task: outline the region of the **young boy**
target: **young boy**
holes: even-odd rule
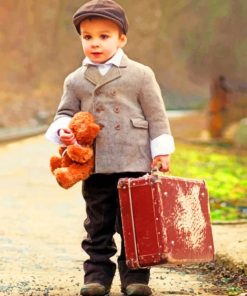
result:
[[[127,295],[151,295],[151,290],[148,285],[150,273],[149,269],[130,270],[126,265],[119,206],[117,186],[118,179],[122,177],[138,177],[143,175],[159,163],[162,171],[169,171],[169,156],[174,150],[174,144],[159,87],[151,69],[128,58],[122,50],[127,41],[128,22],[123,9],[115,2],[111,0],[92,0],[80,7],[73,17],[74,24],[81,38],[82,46],[85,58],[81,67],[72,73],[65,79],[63,95],[54,120],[46,133],[46,137],[54,142],[69,145],[74,142],[74,136],[67,126],[72,116],[80,110],[92,112],[97,123],[101,126],[101,130],[95,142],[95,165],[94,172],[83,184],[83,194],[86,204],[87,219],[84,224],[88,237],[82,241],[82,247],[89,256],[84,265],[84,284],[80,291],[81,295],[108,295],[116,269],[115,265],[110,259],[116,252],[116,246],[112,237],[116,231],[122,236],[121,254],[118,258],[118,266],[121,283],[121,291]]]

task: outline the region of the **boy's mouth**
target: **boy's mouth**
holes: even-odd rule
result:
[[[102,52],[93,52],[90,54],[97,56],[102,54]]]

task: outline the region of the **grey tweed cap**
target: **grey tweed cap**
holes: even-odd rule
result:
[[[78,33],[80,34],[80,23],[85,19],[94,16],[102,17],[111,20],[120,26],[124,34],[127,34],[128,30],[128,21],[124,10],[119,4],[112,0],[92,0],[88,2],[87,2],[79,8],[73,16],[73,22],[75,26]]]

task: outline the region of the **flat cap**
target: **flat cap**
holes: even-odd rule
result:
[[[123,8],[118,4],[112,0],[91,0],[80,7],[73,16],[73,22],[75,26],[78,33],[80,34],[80,23],[85,19],[94,16],[102,17],[110,20],[116,23],[122,29],[124,34],[127,34],[128,28],[128,21]]]

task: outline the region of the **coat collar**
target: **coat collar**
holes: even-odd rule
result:
[[[84,73],[84,77],[89,81],[91,82],[98,88],[116,79],[120,78],[122,73],[121,73],[123,68],[126,68],[128,64],[128,57],[125,55],[124,54],[121,61],[119,67],[116,67],[114,64],[111,68],[103,77],[99,72],[97,68],[97,66],[93,65],[82,66],[85,67],[86,67],[86,69]]]

